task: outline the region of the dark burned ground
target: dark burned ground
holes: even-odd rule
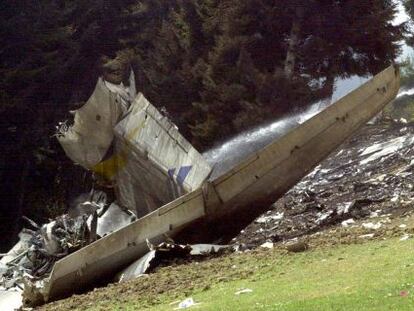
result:
[[[290,255],[286,248],[286,243],[297,241],[305,243],[310,249],[328,248],[343,244],[367,243],[367,241],[387,239],[392,237],[404,240],[412,237],[414,233],[414,211],[412,202],[414,201],[414,168],[413,145],[414,129],[412,125],[389,123],[380,125],[366,126],[344,144],[310,174],[273,206],[272,210],[257,219],[234,239],[235,243],[240,245],[240,251],[233,253],[226,253],[207,258],[195,258],[179,259],[163,264],[146,276],[120,284],[113,284],[82,295],[76,295],[64,300],[45,305],[39,310],[85,310],[89,309],[106,310],[115,304],[128,302],[132,299],[139,300],[139,307],[151,306],[159,303],[162,296],[167,294],[170,299],[183,299],[195,291],[203,291],[218,283],[249,278],[257,268],[261,268],[264,258],[283,258]],[[273,250],[261,246],[265,241],[267,246],[273,246]],[[381,148],[375,148],[376,143],[382,143]],[[237,266],[243,266],[243,269],[232,269]]]
[[[274,204],[273,209],[259,218],[249,226],[234,240],[238,243],[244,243],[248,247],[254,247],[267,241],[272,242],[281,242],[291,239],[305,236],[339,224],[343,221],[350,220],[366,219],[366,223],[373,223],[373,218],[380,217],[375,223],[387,222],[387,215],[398,216],[411,210],[406,208],[411,206],[414,199],[414,160],[413,140],[414,134],[414,126],[395,123],[377,125],[366,126],[334,152],[313,171],[282,198]]]

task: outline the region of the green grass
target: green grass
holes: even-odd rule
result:
[[[391,240],[354,245],[341,246],[334,249],[324,249],[289,255],[282,255],[277,252],[269,251],[263,256],[256,256],[249,254],[240,254],[248,258],[238,262],[234,268],[223,270],[223,276],[231,274],[233,270],[243,270],[250,269],[254,272],[247,279],[225,282],[218,282],[214,284],[207,290],[195,290],[190,294],[198,304],[189,310],[331,310],[414,310],[414,240],[402,241],[391,239]],[[152,306],[149,310],[173,310],[178,304],[170,305],[170,303],[177,300],[166,293],[161,295],[159,300],[160,304]],[[139,310],[142,306],[138,300],[131,297],[131,301],[124,304],[114,304],[112,310]],[[250,288],[253,292],[235,296],[235,292],[243,288]],[[409,291],[408,296],[404,297],[400,295],[402,291]],[[209,274],[208,269],[202,273]]]

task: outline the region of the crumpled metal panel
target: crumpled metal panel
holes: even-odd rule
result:
[[[159,262],[166,259],[177,258],[192,256],[205,256],[213,254],[225,249],[230,249],[229,245],[200,244],[188,245],[181,245],[173,243],[168,243],[164,242],[156,246],[150,245],[150,251],[122,271],[116,276],[115,280],[119,282],[124,282],[141,276],[158,265]]]
[[[4,290],[0,288],[0,310],[5,311],[12,311],[19,310],[22,306],[22,291],[16,288],[14,289],[8,290]]]
[[[134,74],[131,70],[130,83],[131,87],[127,88],[122,85],[114,85],[99,78],[93,93],[86,103],[86,104],[74,112],[74,125],[67,127],[65,124],[60,127],[57,137],[67,156],[75,162],[88,169],[92,169],[103,160],[113,140],[113,129],[120,119],[126,112],[131,102],[136,95]]]
[[[118,282],[124,282],[138,277],[146,273],[150,267],[151,263],[156,257],[156,250],[151,250],[146,254],[129,266],[120,273],[116,278]]]
[[[20,255],[26,250],[29,248],[30,244],[31,235],[26,233],[20,232],[19,235],[19,241],[14,245],[12,249],[10,249],[8,253],[0,259],[0,264],[5,265]],[[0,277],[1,275],[2,274],[0,270]]]
[[[120,208],[116,203],[112,203],[104,214],[97,218],[97,232],[98,236],[102,237],[130,224],[134,220],[136,219],[136,216],[133,214]]]
[[[145,99],[141,93],[136,96],[134,76],[131,70],[130,86],[126,87],[122,84],[116,85],[99,78],[93,93],[85,105],[76,111],[74,125],[69,127],[62,126],[57,137],[65,152],[73,161],[113,182],[117,190],[117,198],[120,205],[124,207],[135,211],[139,218],[186,193],[198,188],[211,172],[211,168],[203,158],[179,132],[176,126]]]

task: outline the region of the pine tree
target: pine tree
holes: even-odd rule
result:
[[[411,28],[407,25],[407,29],[406,29],[408,33],[406,39],[406,41],[409,45],[414,46],[414,34],[412,28],[414,21],[414,0],[403,0],[403,4],[407,13],[410,18],[410,22],[408,24],[411,25]]]
[[[279,1],[258,1],[252,0],[240,2],[228,0],[221,2],[217,10],[222,13],[218,15],[220,30],[214,46],[208,56],[201,101],[195,105],[197,111],[195,123],[192,127],[194,135],[200,138],[202,145],[211,145],[219,137],[226,137],[265,120],[273,118],[304,102],[309,102],[314,95],[308,85],[309,78],[299,75],[296,60],[302,32],[300,30],[304,11],[309,2],[303,1],[291,1],[283,4]]]
[[[306,20],[307,25],[303,28],[310,30],[304,35],[307,39],[303,43],[301,67],[305,73],[324,79],[328,94],[332,92],[333,80],[337,77],[349,77],[353,75],[365,76],[371,74],[376,74],[395,60],[399,52],[399,43],[402,38],[403,26],[393,26],[392,22],[396,13],[396,5],[391,1],[374,0],[366,1],[335,1],[315,2],[312,12]]]

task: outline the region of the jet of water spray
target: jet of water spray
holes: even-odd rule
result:
[[[227,141],[207,151],[203,154],[204,158],[214,167],[212,178],[219,176],[233,167],[242,160],[268,144],[272,141],[280,137],[312,117],[328,106],[330,102],[325,100],[312,105],[307,109],[303,111],[291,114],[285,117],[264,125],[259,126],[250,130],[241,133]]]

